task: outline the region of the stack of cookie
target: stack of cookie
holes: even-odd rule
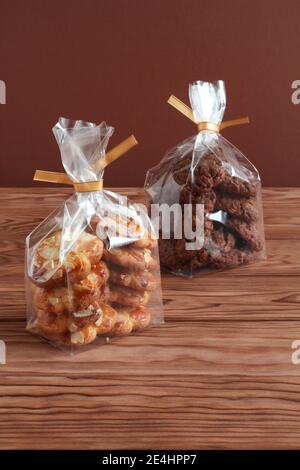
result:
[[[196,217],[195,204],[202,204],[204,208],[204,246],[198,250],[186,250],[186,239],[159,239],[161,265],[174,272],[191,275],[195,272],[204,268],[223,268],[237,266],[258,257],[264,248],[263,234],[261,233],[259,200],[257,195],[261,185],[257,182],[251,183],[231,174],[216,153],[207,152],[194,167],[191,154],[182,158],[172,167],[172,175],[176,183],[181,186],[179,201],[181,205],[192,204],[192,212],[193,230],[196,225]]]
[[[156,245],[156,240],[146,237],[120,248],[104,249],[104,258],[108,265],[110,274],[109,281],[110,295],[109,299],[113,307],[118,313],[115,329],[116,334],[121,335],[127,334],[138,329],[146,327],[150,321],[150,312],[147,306],[150,300],[151,294],[157,286],[156,277],[155,273],[159,267],[156,259],[153,255],[153,250]]]
[[[34,251],[32,262],[30,289],[31,317],[28,325],[28,329],[36,332],[50,340],[61,344],[76,345],[88,344],[93,341],[103,328],[103,324],[109,323],[113,325],[116,315],[107,304],[109,296],[109,290],[107,282],[109,274],[106,264],[102,259],[103,251],[103,242],[93,235],[86,232],[82,233],[76,243],[69,248],[66,241],[62,242],[62,232],[56,232],[39,243]],[[64,250],[68,253],[63,256]],[[63,262],[59,261],[63,258]]]
[[[149,270],[154,262],[151,256],[151,251],[137,247],[120,249],[109,254],[109,250],[104,249],[104,243],[96,236],[84,231],[73,245],[69,246],[67,241],[62,241],[62,232],[57,232],[41,241],[35,248],[31,262],[30,273],[29,298],[30,316],[28,324],[28,329],[59,345],[80,346],[90,343],[95,340],[98,335],[113,336],[128,334],[133,331],[146,327],[150,321],[150,313],[144,308],[149,299],[149,292],[155,287]],[[110,275],[109,269],[104,257],[112,268],[112,291],[110,292],[108,280]],[[132,268],[133,272],[127,273]]]

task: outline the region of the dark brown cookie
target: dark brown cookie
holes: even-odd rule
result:
[[[217,269],[230,268],[245,264],[251,261],[254,257],[254,253],[248,250],[242,250],[234,248],[227,252],[220,253],[215,255],[211,260],[212,266]]]
[[[234,217],[229,217],[225,225],[231,230],[238,234],[247,244],[249,248],[255,251],[261,251],[263,247],[263,243],[258,230],[256,224],[246,222]]]
[[[215,211],[221,210],[226,212],[232,216],[237,217],[247,222],[252,222],[258,220],[258,212],[256,204],[256,200],[253,198],[244,198],[246,197],[239,198],[235,198],[230,195],[226,194],[222,194],[218,192],[217,195],[215,207]]]
[[[224,171],[221,160],[213,154],[209,153],[201,158],[197,164],[194,170],[194,180],[198,187],[204,191],[211,191],[212,189],[220,184],[224,176]]]
[[[240,197],[254,197],[256,194],[256,186],[235,176],[232,176],[228,173],[224,171],[221,179],[217,186],[217,188],[228,194],[233,194]]]
[[[211,237],[206,239],[205,247],[209,254],[212,260],[216,256],[222,255],[231,251],[235,247],[237,239],[235,235],[227,231],[225,227],[222,227],[212,232]]]
[[[205,192],[195,184],[194,185],[190,184],[185,184],[181,190],[180,199],[180,204],[203,204],[205,213],[209,212],[213,212],[216,200],[216,195],[214,191]]]
[[[176,251],[176,244],[179,240],[169,239],[160,239],[159,242],[160,261],[162,266],[168,270],[172,271],[185,272],[190,269],[191,261],[188,257],[188,259],[182,257],[181,252]]]
[[[186,184],[189,178],[191,173],[192,155],[190,154],[186,156],[185,156],[177,161],[172,170],[172,173],[173,177],[177,184],[182,185]]]

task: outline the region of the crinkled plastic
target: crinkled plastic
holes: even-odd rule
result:
[[[258,171],[242,153],[219,133],[211,130],[204,130],[187,139],[168,152],[158,165],[148,171],[145,182],[145,188],[151,198],[152,204],[172,206],[178,204],[183,209],[189,207],[189,221],[194,231],[202,232],[202,243],[195,248],[191,247],[191,239],[186,235],[185,226],[181,227],[182,236],[171,227],[170,236],[160,228],[159,248],[161,265],[172,273],[191,277],[196,274],[218,269],[229,268],[247,263],[251,261],[265,258],[265,243],[261,194],[261,183]],[[213,83],[198,81],[189,86],[190,101],[196,123],[210,122],[219,125],[223,119],[226,103],[225,87],[223,80]],[[197,209],[197,207],[202,207],[202,220]],[[184,216],[179,224],[184,224]]]
[[[151,223],[143,207],[114,192],[103,190],[99,191],[75,193],[43,221],[26,239],[27,330],[39,335],[58,347],[73,352],[100,339],[107,341],[108,337],[123,336],[163,322],[162,296],[157,242]],[[108,141],[114,130],[103,122],[99,125],[78,121],[74,122],[61,118],[53,130],[60,149],[63,166],[68,176],[75,182],[99,181],[103,172],[96,169],[99,158],[104,156]]]

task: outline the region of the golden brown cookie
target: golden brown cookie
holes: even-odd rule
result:
[[[58,315],[66,312],[70,313],[85,310],[91,306],[96,311],[101,303],[105,303],[109,297],[109,288],[107,284],[103,284],[100,289],[99,287],[93,291],[78,294],[78,292],[74,291],[70,288],[64,287],[55,287],[50,290],[31,284],[33,309],[40,310]]]
[[[149,325],[151,318],[150,312],[143,307],[137,307],[133,309],[129,307],[125,307],[117,305],[115,308],[117,312],[117,319],[114,327],[110,335],[113,336],[121,336],[130,334],[133,331],[137,331],[145,328]]]
[[[112,331],[117,320],[117,313],[115,309],[114,308],[107,304],[102,304],[101,306],[102,314],[101,321],[97,326],[97,334],[100,335],[106,335],[110,333]]]
[[[105,249],[103,256],[105,260],[122,267],[138,271],[143,271],[149,269],[158,269],[158,263],[152,255],[151,250],[147,249],[140,249],[128,246],[121,248]]]
[[[120,286],[114,284],[110,284],[110,302],[115,303],[126,306],[132,307],[143,306],[147,304],[149,300],[149,293],[146,291],[139,291],[131,289],[126,287]]]
[[[109,276],[109,272],[106,263],[101,261],[91,266],[91,271],[85,278],[76,280],[73,284],[73,288],[75,292],[79,294],[90,293],[101,287],[107,281]]]
[[[154,276],[152,272],[148,271],[129,271],[123,268],[117,267],[119,266],[110,265],[110,281],[115,284],[134,289],[141,291],[148,290],[146,291],[151,291],[155,290],[157,284]]]
[[[143,307],[138,307],[136,308],[130,312],[130,316],[133,323],[133,327],[132,330],[135,331],[146,328],[149,324],[151,319],[151,316],[149,310],[148,310]]]
[[[55,287],[50,290],[32,285],[32,299],[33,305],[36,310],[42,310],[42,311],[58,315],[66,311],[72,311],[74,306],[74,296],[72,291],[65,287]]]
[[[120,237],[124,239],[132,239],[132,245],[141,248],[147,248],[152,249],[157,245],[157,241],[153,235],[143,226],[142,222],[138,217],[136,218],[129,216],[127,217],[118,213],[117,214],[108,212],[104,212],[104,214],[94,217],[92,223],[93,230],[104,240],[108,236]]]
[[[143,236],[139,239],[135,241],[130,245],[133,247],[138,248],[142,248],[142,249],[146,248],[150,250],[158,246],[158,241],[156,237],[151,233],[145,230]]]
[[[70,333],[70,344],[74,346],[80,346],[88,344],[92,342],[96,339],[97,335],[97,327],[93,325],[88,325],[72,333]]]
[[[43,285],[49,287],[58,283],[70,282],[76,279],[81,279],[87,276],[91,270],[91,265],[100,261],[103,253],[103,242],[97,237],[86,232],[82,233],[79,238],[69,250],[66,254],[61,251],[62,239],[61,241],[62,232],[56,232],[55,234],[41,241],[37,247],[34,254],[31,279],[38,285]]]
[[[28,327],[29,330],[35,331],[40,333],[51,339],[58,336],[68,332],[69,320],[68,315],[56,315],[52,313],[42,310],[37,310],[36,315],[31,321]]]
[[[110,336],[122,336],[130,334],[132,332],[133,324],[133,323],[130,317],[129,313],[121,311],[116,313],[118,314],[117,315],[115,324],[112,330],[109,335]]]

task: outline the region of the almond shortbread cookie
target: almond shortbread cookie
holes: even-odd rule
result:
[[[125,287],[116,285],[111,283],[110,286],[110,296],[109,298],[110,302],[115,303],[122,305],[131,307],[144,306],[148,303],[149,299],[149,293],[146,291],[139,291],[135,290]]]
[[[117,319],[113,329],[110,335],[113,336],[121,336],[129,334],[133,331],[137,331],[145,328],[149,325],[151,318],[150,312],[143,307],[131,308],[120,306],[116,306],[115,308],[117,312]]]
[[[142,249],[136,248],[129,246],[129,247],[106,249],[105,248],[103,256],[105,260],[122,267],[127,268],[138,271],[142,271],[150,269],[158,269],[158,262],[154,259],[150,250],[146,248]]]
[[[35,250],[33,258],[33,266],[31,278],[36,284],[49,286],[54,284],[66,282],[67,279],[71,281],[74,279],[83,278],[87,276],[91,270],[91,265],[100,261],[103,254],[103,242],[97,236],[84,232],[80,236],[65,256],[63,252],[64,246],[61,237],[61,232],[56,232],[55,234],[42,240],[38,245]]]
[[[115,284],[134,289],[141,291],[148,290],[146,291],[151,291],[155,290],[157,284],[154,276],[152,272],[148,271],[131,271],[129,272],[125,269],[114,265],[110,265],[110,281]]]
[[[107,301],[109,296],[109,285],[103,284],[100,289],[96,289],[89,293],[82,293],[79,295],[74,291],[65,287],[55,287],[49,290],[45,288],[35,286],[37,285],[32,284],[32,303],[35,310],[41,310],[58,315],[66,312],[70,313],[87,309],[91,306],[96,310],[99,306],[99,304]]]

